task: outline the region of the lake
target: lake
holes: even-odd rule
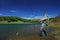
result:
[[[13,35],[17,32],[20,32],[22,35],[23,31],[24,33],[28,32],[32,33],[30,32],[34,30],[32,29],[37,25],[31,24],[0,24],[0,33],[1,35],[0,36]]]
[[[40,25],[32,24],[0,24],[0,38],[8,37],[11,36],[15,36],[17,32],[18,32],[20,36],[26,35],[24,36],[29,35],[38,35],[40,31],[39,32]],[[50,29],[49,33],[51,31]]]

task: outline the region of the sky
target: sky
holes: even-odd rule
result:
[[[60,14],[60,0],[0,0],[0,16],[18,16],[24,18],[39,18],[43,17],[43,15],[47,13],[49,17],[54,17]]]

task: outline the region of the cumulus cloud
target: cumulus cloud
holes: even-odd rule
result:
[[[25,18],[28,19],[34,19],[32,18]]]
[[[39,19],[43,17],[41,16],[37,16],[33,17],[24,17],[24,19]]]
[[[21,18],[28,19],[32,19],[34,18],[28,17],[23,17]]]
[[[40,19],[44,16],[35,16],[34,19]]]
[[[10,12],[17,12],[14,10],[10,10]]]

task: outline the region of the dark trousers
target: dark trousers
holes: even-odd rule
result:
[[[43,30],[41,31],[40,32],[40,36],[43,37],[43,36],[42,32],[44,32],[44,35],[47,36],[47,34],[45,30]]]

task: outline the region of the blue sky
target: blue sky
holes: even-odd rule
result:
[[[35,18],[36,17],[37,18],[41,18],[46,12],[49,16],[50,17],[54,17],[58,15],[59,13],[60,15],[60,0],[0,0],[0,16],[3,16],[1,15],[6,16],[18,16],[24,18]]]

